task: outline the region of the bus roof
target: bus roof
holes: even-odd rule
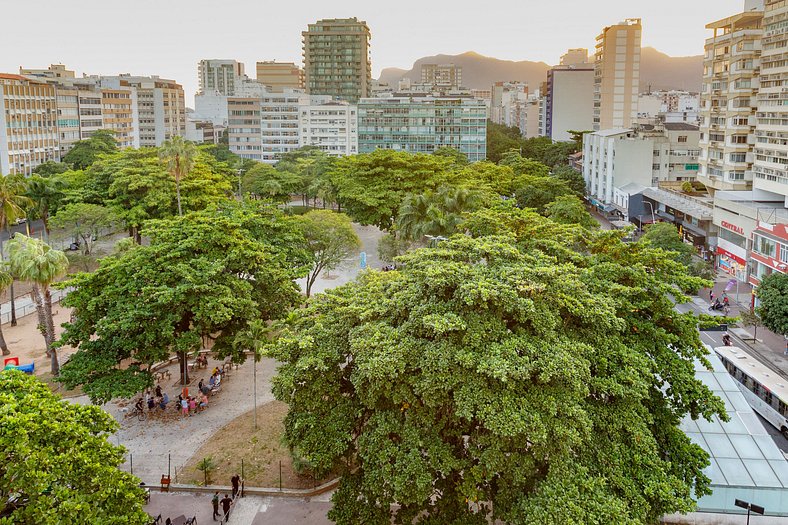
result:
[[[715,352],[729,361],[746,374],[759,383],[764,386],[774,395],[788,405],[788,380],[778,374],[741,348],[733,346],[723,346],[714,348]]]

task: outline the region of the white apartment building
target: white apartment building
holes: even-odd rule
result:
[[[759,85],[763,11],[756,8],[711,23],[705,26],[713,31],[712,37],[706,40],[705,46],[703,88],[701,95],[701,153],[698,180],[704,184],[712,194],[717,191],[750,190],[752,182],[752,172],[756,98]]]
[[[491,93],[491,98],[489,114],[490,119],[495,123],[513,127],[519,127],[521,107],[525,105],[528,99],[529,90],[527,83],[517,82],[497,82],[492,86]]]
[[[592,203],[601,209],[615,202],[616,189],[632,184],[647,187],[657,186],[661,182],[681,182],[694,180],[697,174],[699,153],[698,144],[700,134],[698,127],[682,123],[667,123],[661,126],[646,126],[637,130],[629,129],[615,129],[589,133],[584,136],[583,151],[583,173]]]
[[[595,80],[594,87],[594,131],[617,128],[628,128],[634,125],[637,118],[640,70],[641,32],[642,28],[640,19],[628,19],[618,24],[604,28],[597,38],[594,69]]]
[[[311,103],[305,106],[300,106],[300,126],[299,147],[314,146],[319,148],[328,155],[337,157],[358,154],[357,106],[341,102],[329,102],[322,104],[316,104]]]
[[[113,77],[136,90],[137,98],[139,138],[141,147],[158,147],[165,141],[177,136],[184,136],[186,132],[186,113],[184,92],[182,86],[173,80],[164,79],[157,76],[146,77],[126,75]]]

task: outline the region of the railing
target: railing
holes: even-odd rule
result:
[[[16,317],[19,318],[35,313],[36,307],[32,300],[26,295],[22,295],[15,298],[15,305]],[[11,322],[10,302],[8,303],[3,303],[0,309],[0,324],[6,324]],[[52,290],[51,293],[53,305],[59,303],[67,294],[69,290],[65,289],[63,290]]]

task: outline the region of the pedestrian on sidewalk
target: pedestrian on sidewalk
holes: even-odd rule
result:
[[[788,356],[788,337],[786,337],[786,346],[784,351],[784,355],[787,356]]]
[[[229,512],[232,504],[232,500],[226,493],[223,499],[222,499],[220,503],[221,503],[224,515],[224,519],[225,521],[229,521]]]
[[[712,303],[714,302],[714,296],[713,289],[710,289],[709,292],[709,302]]]
[[[220,500],[218,491],[216,491],[211,500],[213,509],[213,519],[215,522],[218,515],[219,517],[219,502]]]
[[[232,496],[233,500],[238,494],[240,485],[240,477],[237,473],[231,478],[232,490]]]

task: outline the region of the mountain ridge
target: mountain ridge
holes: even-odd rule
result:
[[[420,81],[420,68],[423,63],[453,63],[462,67],[463,84],[468,88],[487,89],[496,81],[526,81],[533,91],[546,79],[547,71],[551,66],[544,62],[506,60],[485,56],[471,50],[457,55],[440,54],[419,58],[410,70],[399,68],[386,68],[382,70],[379,80],[395,87],[399,79],[406,78],[416,81]],[[644,47],[641,51],[641,71],[640,91],[674,89],[698,92],[701,88],[703,55],[672,57],[651,47]]]

